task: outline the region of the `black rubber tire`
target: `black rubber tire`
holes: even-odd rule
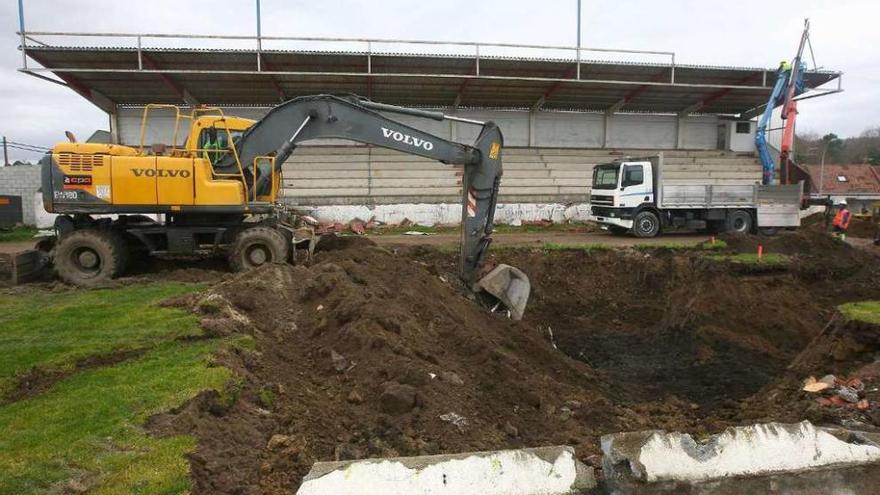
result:
[[[283,234],[273,227],[263,226],[257,226],[241,230],[234,238],[229,256],[229,264],[233,271],[246,271],[268,263],[278,263],[287,261],[290,253],[290,242]]]
[[[657,236],[660,231],[660,219],[656,214],[650,211],[641,211],[634,217],[632,231],[635,236],[641,238],[649,238]]]
[[[55,249],[54,264],[59,277],[69,284],[86,287],[92,287],[101,285],[123,274],[126,267],[128,256],[127,248],[121,236],[115,231],[103,229],[84,229],[75,231],[63,237],[58,243]]]
[[[621,236],[626,235],[629,231],[629,229],[617,226],[608,226],[608,231],[613,235],[617,236]]]
[[[753,228],[753,220],[752,216],[748,211],[742,210],[735,210],[728,215],[727,230],[728,232],[740,234],[748,234],[752,232]]]

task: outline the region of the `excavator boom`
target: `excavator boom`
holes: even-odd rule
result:
[[[436,112],[405,108],[373,102],[354,96],[315,95],[293,99],[274,108],[243,134],[237,145],[238,161],[234,155],[226,155],[214,168],[220,172],[234,172],[239,163],[249,164],[258,157],[274,154],[276,162],[283,163],[295,150],[297,144],[308,140],[334,138],[350,140],[383,147],[455,165],[463,165],[460,276],[470,291],[489,293],[511,311],[512,318],[520,319],[524,311],[530,288],[527,276],[520,270],[500,264],[484,278],[478,281],[494,228],[494,216],[501,179],[503,138],[501,131],[494,123],[461,119]],[[386,117],[380,111],[437,120],[457,120],[481,126],[481,130],[473,146],[449,141]]]

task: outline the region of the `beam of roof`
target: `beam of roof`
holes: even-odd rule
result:
[[[116,113],[116,103],[105,95],[95,89],[90,87],[71,74],[63,72],[55,72],[55,75],[62,80],[65,85],[81,96],[85,98],[102,110],[109,114]],[[35,73],[27,72],[31,75],[45,79],[50,80],[50,79]],[[42,64],[42,62],[31,54],[28,54],[36,61]],[[58,81],[52,81],[60,84]]]
[[[465,78],[459,86],[456,92],[456,96],[452,106],[452,110],[457,110],[461,102],[462,97],[467,86],[471,80],[470,78]],[[477,72],[477,63],[475,59],[472,71],[475,75]]]
[[[633,89],[622,98],[609,107],[606,111],[607,114],[612,114],[617,112],[627,103],[648,89],[651,86],[646,84],[637,87]],[[667,70],[665,69],[656,73],[651,77],[650,82],[656,82],[668,74]]]
[[[700,101],[695,102],[679,112],[682,117],[706,107],[719,100],[731,92],[733,88],[725,88],[717,91],[706,98]],[[758,72],[744,76],[734,84],[745,84],[758,77],[764,74]]]
[[[534,103],[532,107],[532,111],[538,111],[544,104],[560,87],[563,83],[563,81],[558,81],[549,87],[539,99]],[[562,79],[566,79],[570,78],[574,75],[577,70],[577,65],[566,70],[562,76]]]
[[[287,99],[282,87],[280,85],[274,75],[270,74],[268,76],[271,84],[279,96],[280,101],[283,102],[287,100]],[[264,58],[262,53],[258,53],[258,57],[260,57],[261,66],[266,68],[270,71],[274,71],[275,69],[271,63]]]
[[[189,91],[173,78],[164,72],[157,72],[157,74],[163,82],[183,100],[187,104],[193,106],[199,106],[199,101],[189,93]],[[156,71],[160,71],[162,70],[153,58],[143,52],[141,56],[145,66],[146,65],[149,69]]]

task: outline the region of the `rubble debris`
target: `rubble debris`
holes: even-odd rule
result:
[[[699,442],[687,434],[654,430],[606,435],[602,437],[604,479],[613,493],[627,494],[632,493],[803,493],[797,488],[805,477],[812,477],[809,493],[836,493],[871,494],[875,492],[880,466],[880,434],[815,427],[808,421],[795,424],[772,423],[730,428]],[[854,469],[874,474],[870,476],[847,477],[843,474]],[[828,475],[829,470],[842,470]]]
[[[451,412],[440,415],[439,418],[444,421],[452,424],[458,428],[459,430],[463,432],[466,426],[469,424],[466,418],[454,412]]]

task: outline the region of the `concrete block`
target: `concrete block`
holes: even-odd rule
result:
[[[482,495],[555,495],[583,493],[596,485],[592,470],[576,460],[573,448],[565,446],[415,457],[338,462],[320,462],[315,464],[297,491],[297,495],[358,495],[362,494],[405,495],[431,494]]]
[[[818,428],[806,421],[796,424],[771,423],[731,428],[704,441],[696,441],[689,435],[676,432],[654,431],[631,432],[606,435],[601,438],[605,479],[612,494],[671,493],[707,494],[746,493],[766,493],[765,488],[774,486],[773,493],[837,493],[860,494],[876,493],[876,483],[880,476],[880,434],[855,432],[839,429]],[[806,492],[802,481],[808,475],[813,481]],[[848,473],[860,473],[859,477],[851,479]]]

